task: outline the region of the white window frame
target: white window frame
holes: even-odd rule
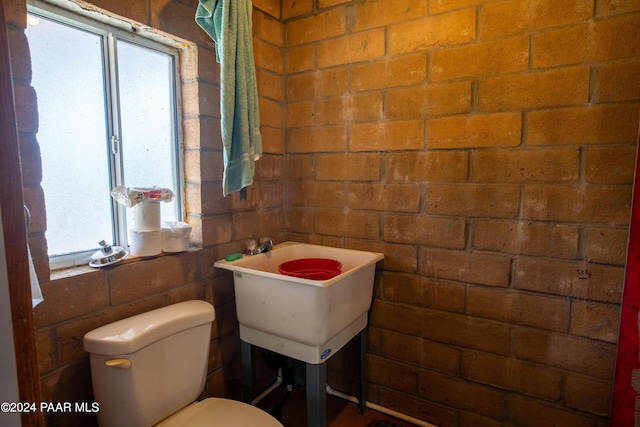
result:
[[[102,36],[106,111],[105,125],[108,129],[108,148],[111,153],[109,171],[112,188],[123,184],[122,158],[119,153],[120,128],[119,105],[113,99],[118,89],[117,74],[115,69],[117,65],[116,41],[119,39],[173,56],[173,83],[174,103],[173,107],[174,123],[174,157],[173,162],[178,179],[175,197],[179,211],[179,216],[182,221],[186,216],[186,209],[184,201],[184,146],[183,139],[179,65],[180,57],[179,42],[170,43],[171,38],[150,32],[146,33],[146,37],[136,33],[136,28],[124,19],[120,21],[111,15],[104,17],[106,22],[101,22],[83,14],[84,10],[70,2],[66,3],[75,10],[71,11],[40,0],[28,0],[27,9],[29,14],[37,15],[86,31]],[[128,248],[128,237],[126,208],[112,199],[112,218],[113,242],[106,242]],[[49,257],[50,270],[54,270],[87,264],[92,254],[99,249],[97,243],[94,249]]]

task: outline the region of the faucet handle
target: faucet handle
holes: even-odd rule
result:
[[[245,253],[249,255],[253,255],[257,249],[258,247],[258,243],[255,239],[251,239],[251,240],[246,241],[246,248]]]

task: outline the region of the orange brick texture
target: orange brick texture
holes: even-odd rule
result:
[[[375,402],[440,426],[608,425],[626,251],[640,103],[640,1],[458,0],[359,0],[335,2],[282,1],[285,26],[287,230],[292,239],[384,252],[385,256],[370,317],[369,362],[369,393]],[[331,382],[353,393],[350,358],[330,360]]]

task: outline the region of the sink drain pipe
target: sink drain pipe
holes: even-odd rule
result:
[[[376,411],[413,424],[422,427],[437,427],[437,426],[404,414],[379,405],[368,401],[364,402],[368,408]],[[360,402],[357,397],[348,395],[339,391],[335,390],[327,383],[326,388],[327,394],[336,396],[357,404]]]
[[[365,402],[367,407],[373,410],[413,424],[420,427],[437,427],[437,426],[399,412],[390,409],[368,401]],[[283,370],[279,366],[276,381],[252,400],[251,405],[255,405],[275,389],[281,385],[283,381]],[[332,388],[328,383],[326,389],[327,394],[335,396],[357,404],[359,403],[358,397],[348,395]]]
[[[279,387],[282,384],[283,380],[283,371],[281,367],[279,367],[278,370],[276,381],[270,386],[260,394],[252,400],[251,405],[255,406],[255,405],[275,389]]]

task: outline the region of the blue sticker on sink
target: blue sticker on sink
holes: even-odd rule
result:
[[[332,350],[330,349],[331,348],[327,349],[321,354],[320,359],[323,360],[327,358],[330,354]]]

